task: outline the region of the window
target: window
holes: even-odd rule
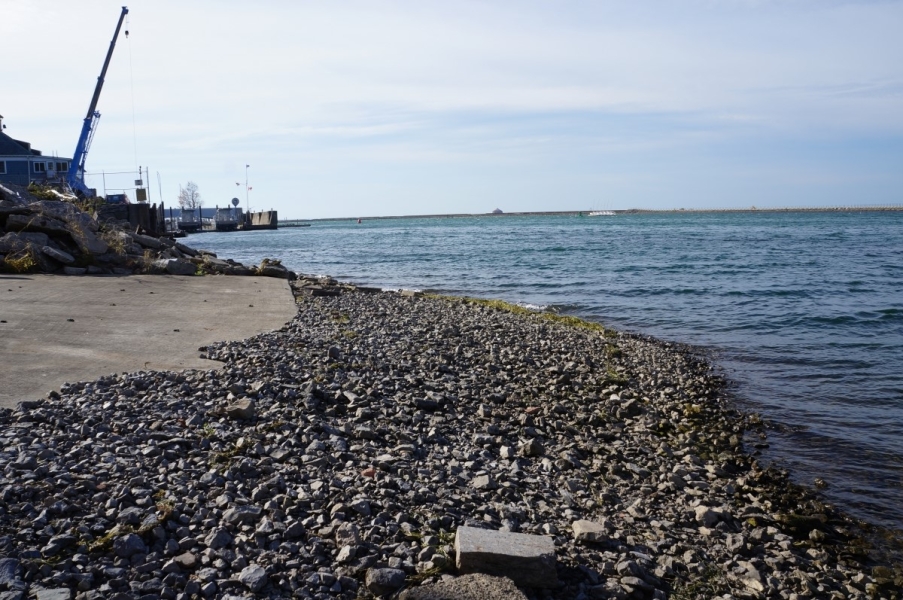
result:
[[[0,161],[0,174],[6,174],[6,162],[4,161]]]
[[[34,172],[39,173],[47,172],[46,171],[46,164],[43,162],[34,162],[33,165]]]
[[[68,171],[68,163],[66,162],[57,162],[56,165],[56,171],[59,172],[63,172]]]

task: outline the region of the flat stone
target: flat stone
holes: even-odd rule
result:
[[[527,587],[550,588],[558,586],[554,540],[550,537],[489,530],[463,526],[457,529],[455,543],[456,555],[456,566],[461,574],[482,573],[509,578],[519,585]]]
[[[71,600],[72,596],[71,591],[67,588],[55,588],[53,589],[48,589],[38,590],[36,594],[36,600]]]
[[[129,235],[133,240],[142,246],[146,248],[155,249],[159,249],[163,246],[162,242],[158,239],[151,236],[140,234],[133,233]]]
[[[192,569],[196,566],[197,562],[197,557],[193,554],[189,552],[186,552],[177,556],[172,559],[174,563],[178,564],[181,568],[188,569]]]
[[[572,523],[572,528],[575,540],[582,542],[601,542],[608,539],[608,534],[613,528],[608,521],[596,522],[585,520],[579,520]]]
[[[474,573],[406,590],[400,595],[399,600],[526,600],[526,596],[509,578],[492,576],[479,573]]]
[[[75,258],[71,254],[45,245],[41,250],[45,255],[66,265],[69,265],[75,262]]]
[[[59,220],[34,214],[24,215],[13,214],[8,217],[6,227],[8,231],[21,231],[38,232],[51,234],[58,233],[68,233],[66,223]]]
[[[259,506],[245,505],[228,509],[223,515],[223,521],[229,524],[236,524],[241,522],[248,523],[256,522],[262,516],[262,510]]]
[[[471,483],[472,487],[477,489],[490,490],[496,489],[498,486],[494,479],[489,475],[479,475],[473,479]]]

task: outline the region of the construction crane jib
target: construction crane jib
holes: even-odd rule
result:
[[[123,7],[99,77],[94,92],[77,144],[74,156],[67,175],[67,181],[72,191],[87,196],[93,195],[92,190],[86,186],[84,179],[86,158],[100,114],[97,110],[97,106],[107,70],[124,20],[128,12],[128,7]]]

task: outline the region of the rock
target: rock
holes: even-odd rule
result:
[[[479,573],[474,573],[444,580],[438,582],[404,590],[399,597],[400,600],[526,600],[527,598],[521,590],[517,588],[513,581],[504,577],[496,577]]]
[[[545,450],[543,445],[537,438],[533,438],[521,445],[521,454],[526,457],[533,457],[542,456]]]
[[[353,523],[343,523],[335,529],[335,542],[338,547],[347,546],[355,546],[360,543],[359,527]]]
[[[87,229],[76,229],[70,228],[70,235],[79,248],[82,253],[89,255],[97,255],[104,254],[109,248],[108,244],[99,238],[91,231]]]
[[[572,528],[575,540],[582,542],[596,543],[606,541],[614,528],[608,521],[603,519],[600,523],[586,520],[579,520],[572,523]]]
[[[38,232],[48,234],[53,234],[68,233],[68,226],[65,222],[52,218],[34,214],[24,215],[13,214],[8,217],[6,227],[8,231],[17,231]]]
[[[510,578],[518,585],[541,588],[554,588],[559,584],[556,571],[556,561],[554,541],[549,537],[499,531],[494,531],[463,526],[457,529],[455,541],[456,565],[460,574],[481,573]]]
[[[36,593],[36,600],[71,600],[72,596],[72,592],[67,588],[55,588],[51,589],[39,589]]]
[[[197,272],[197,267],[190,261],[183,259],[172,258],[170,259],[159,260],[155,262],[156,266],[169,274],[184,276],[195,275]]]
[[[41,250],[45,255],[66,265],[70,265],[75,262],[75,258],[70,254],[60,250],[58,250],[49,246],[44,246]]]
[[[706,527],[714,527],[720,519],[720,512],[705,506],[699,506],[695,508],[695,515],[697,522]]]
[[[223,515],[223,521],[228,524],[233,525],[240,523],[252,523],[257,521],[262,515],[262,508],[255,506],[247,505],[245,506],[239,506],[226,510]]]
[[[243,398],[229,405],[225,410],[227,416],[233,419],[246,420],[250,420],[254,418],[256,414],[256,410],[254,401],[248,398]]]
[[[177,556],[172,559],[174,563],[178,564],[180,568],[188,570],[194,569],[197,563],[197,557],[193,554],[189,552],[186,552]]]
[[[232,535],[225,529],[218,528],[210,532],[207,536],[204,541],[208,548],[215,550],[225,547],[232,543],[233,539]]]
[[[163,247],[162,243],[159,239],[146,235],[134,233],[129,233],[131,239],[145,248],[154,249],[159,249]]]
[[[9,558],[2,558],[0,561],[0,589],[4,589],[21,577],[21,565],[19,559]]]
[[[64,274],[71,276],[78,276],[83,275],[87,272],[87,268],[82,268],[69,266],[63,267]]]
[[[74,536],[66,534],[53,536],[41,551],[43,556],[49,558],[57,555],[62,550],[74,544],[78,540]]]
[[[47,245],[49,241],[48,235],[41,233],[29,233],[23,232],[19,233],[9,232],[0,237],[0,253],[9,254],[22,251],[29,247],[41,248]]]
[[[402,587],[405,582],[406,576],[403,570],[392,568],[374,568],[368,570],[365,577],[365,584],[368,590],[373,594],[377,596],[383,596],[393,593]]]
[[[257,592],[267,585],[268,579],[266,571],[260,566],[252,564],[242,569],[238,577],[239,581],[247,587],[253,592]]]
[[[288,278],[288,269],[280,265],[267,265],[259,270],[259,273],[264,276],[270,277],[283,278]]]
[[[488,490],[492,490],[497,488],[498,486],[494,479],[489,475],[481,475],[476,477],[472,480],[471,484],[475,489]]]
[[[340,564],[345,564],[349,562],[355,558],[357,550],[357,546],[346,545],[341,547],[336,559]]]
[[[114,552],[118,557],[129,558],[135,554],[147,554],[147,547],[139,536],[132,533],[114,538],[113,547]]]

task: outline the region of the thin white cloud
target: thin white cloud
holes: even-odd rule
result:
[[[345,155],[357,170],[373,164],[416,168],[445,161],[474,170],[481,164],[530,164],[549,179],[563,173],[546,166],[553,155],[581,165],[587,156],[624,152],[640,161],[670,150],[696,152],[715,143],[742,145],[757,140],[786,138],[819,140],[903,135],[901,44],[899,33],[903,10],[900,2],[733,1],[516,3],[512,2],[400,3],[265,2],[136,0],[130,4],[129,39],[119,39],[99,106],[103,119],[89,159],[89,168],[152,161],[174,181],[196,178],[214,194],[233,192],[223,166],[256,162],[254,173],[275,187],[293,185],[285,164],[319,165],[332,173]],[[119,3],[105,0],[31,2],[7,0],[0,23],[0,50],[19,59],[0,64],[0,110],[13,133],[48,151],[71,152],[119,12]],[[602,117],[622,124],[615,134],[593,123]],[[547,121],[549,115],[564,115],[560,130]],[[580,175],[589,182],[599,175],[588,171]]]

